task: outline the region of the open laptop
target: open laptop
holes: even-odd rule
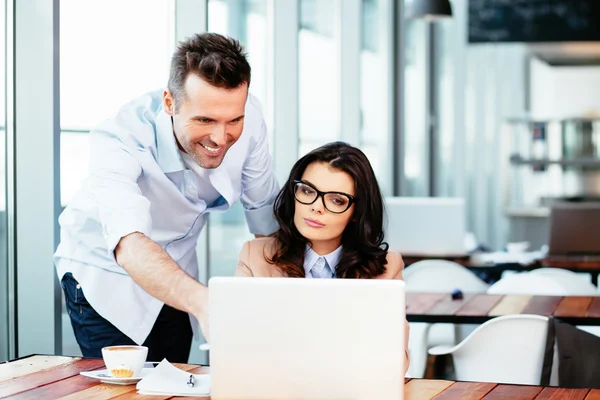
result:
[[[253,399],[394,400],[403,398],[404,371],[405,297],[404,281],[394,280],[252,278],[215,277],[209,281],[211,399]]]
[[[468,256],[465,250],[466,222],[464,199],[460,198],[408,197],[386,197],[387,225],[385,231],[385,241],[390,245],[390,250],[397,251],[406,256],[430,256],[463,257]]]
[[[544,261],[551,262],[576,262],[593,261],[600,262],[600,203],[557,203],[551,207],[548,255]]]

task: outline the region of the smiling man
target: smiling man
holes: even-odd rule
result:
[[[248,92],[252,70],[238,41],[207,32],[180,43],[172,59],[167,89],[147,94],[125,105],[112,117],[99,124],[91,133],[89,177],[60,217],[61,241],[55,255],[55,263],[76,338],[85,357],[101,357],[102,346],[140,344],[149,346],[148,361],[187,362],[196,320],[200,322],[201,330],[208,336],[208,289],[197,281],[196,242],[210,212],[224,212],[241,199],[250,231],[256,235],[268,235],[277,229],[272,206],[279,189],[271,164],[265,124],[258,102]]]

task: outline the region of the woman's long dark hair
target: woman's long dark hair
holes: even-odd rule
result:
[[[280,228],[273,236],[275,240],[275,251],[271,257],[265,257],[269,263],[277,265],[285,275],[292,277],[305,277],[304,262],[305,249],[309,241],[299,233],[294,222],[295,205],[294,190],[294,180],[300,180],[306,168],[314,162],[323,162],[338,170],[345,172],[353,178],[355,191],[354,214],[341,236],[343,249],[339,263],[335,269],[336,278],[372,278],[384,273],[388,246],[383,240],[384,204],[376,178],[369,161],[362,151],[343,142],[333,142],[315,149],[298,160],[292,169],[289,178],[277,197],[274,206],[274,212]]]

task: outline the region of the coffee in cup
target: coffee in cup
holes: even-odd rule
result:
[[[107,369],[116,378],[128,378],[140,376],[147,358],[148,348],[144,346],[126,345],[122,345],[118,346],[110,346],[102,348],[102,356]]]

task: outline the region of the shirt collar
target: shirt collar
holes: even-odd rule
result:
[[[162,171],[166,173],[181,171],[185,170],[186,168],[180,156],[178,146],[175,138],[171,116],[165,112],[162,103],[156,115],[156,131],[157,161]]]
[[[310,277],[310,271],[311,269],[319,258],[320,257],[324,257],[335,276],[335,271],[341,257],[342,247],[341,245],[335,250],[327,255],[321,256],[316,253],[308,244],[305,251],[304,263],[305,275]]]

